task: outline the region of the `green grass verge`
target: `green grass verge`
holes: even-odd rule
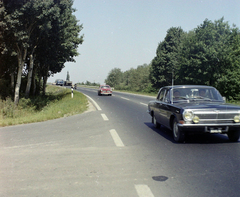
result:
[[[19,104],[16,108],[10,98],[5,101],[0,101],[0,127],[22,124],[37,122],[60,118],[82,113],[87,110],[88,106],[88,101],[86,97],[82,93],[75,91],[72,99],[71,96],[71,90],[61,87],[48,85],[46,89],[46,96],[29,99],[24,99],[24,98],[19,101]]]

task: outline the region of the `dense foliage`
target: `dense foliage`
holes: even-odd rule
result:
[[[127,90],[141,92],[152,92],[153,90],[149,79],[150,69],[150,65],[145,64],[137,67],[136,69],[132,68],[130,70],[123,72],[119,68],[115,68],[110,71],[105,82],[107,84],[116,89],[121,90]]]
[[[152,60],[150,76],[151,82],[153,86],[154,87],[158,89],[159,89],[159,87],[172,84],[172,80],[175,72],[179,69],[179,62],[180,56],[179,58],[179,53],[181,50],[181,45],[184,33],[184,31],[180,28],[170,28],[167,32],[167,34],[164,41],[160,42],[157,49],[156,53],[156,57]]]
[[[154,92],[158,91],[160,87],[167,85],[178,84],[189,84],[210,85],[216,87],[224,97],[230,100],[240,100],[240,95],[239,91],[240,87],[240,31],[234,24],[232,27],[222,18],[213,22],[207,19],[193,30],[185,33],[180,27],[171,27],[167,32],[165,39],[159,43],[156,51],[156,55],[152,60],[150,65],[139,66],[137,69],[131,69],[122,73],[118,67],[110,71],[105,82],[119,89],[126,89],[136,91]]]
[[[51,75],[60,72],[63,68],[66,61],[74,61],[74,56],[78,56],[77,49],[78,45],[83,43],[83,36],[79,36],[79,34],[82,29],[82,25],[79,25],[74,13],[76,11],[72,8],[73,0],[0,0],[0,59],[1,63],[0,72],[0,89],[4,89],[0,94],[2,98],[10,97],[14,98],[15,104],[18,104],[20,96],[24,94],[27,99],[30,94],[37,94],[41,87],[44,95],[47,79]]]
[[[238,40],[240,35],[238,28],[229,26],[228,22],[224,22],[223,17],[222,19],[212,22],[206,19],[203,23],[195,29],[193,33],[186,36],[183,41],[183,48],[180,52],[180,56],[181,58],[179,62],[180,67],[177,72],[177,79],[176,81],[180,84],[197,84],[210,85],[216,87],[221,93],[229,99],[235,100],[240,98],[239,90],[240,84],[240,74],[239,54],[238,56],[240,46]]]

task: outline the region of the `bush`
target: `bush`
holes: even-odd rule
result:
[[[14,103],[11,99],[11,98],[8,97],[4,100],[0,100],[1,115],[4,119],[4,117],[9,118],[14,118],[15,113],[17,109],[16,105]]]
[[[29,99],[23,98],[22,97],[19,101],[18,107],[19,105],[20,108],[24,108],[23,109],[28,107],[31,106],[31,100],[28,98]]]

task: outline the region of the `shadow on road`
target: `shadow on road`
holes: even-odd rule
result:
[[[239,143],[239,141],[237,142],[230,142],[226,134],[213,134],[207,133],[199,134],[187,134],[186,137],[185,141],[182,143],[178,143],[174,141],[172,131],[163,126],[162,125],[159,129],[154,127],[154,125],[150,122],[145,122],[144,124],[148,126],[152,131],[157,133],[166,139],[172,142],[172,143],[179,144],[209,144],[228,143]]]

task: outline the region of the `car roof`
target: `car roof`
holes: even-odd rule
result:
[[[167,89],[176,88],[213,88],[215,87],[204,85],[174,85],[172,86],[165,86],[162,88],[169,88]]]

